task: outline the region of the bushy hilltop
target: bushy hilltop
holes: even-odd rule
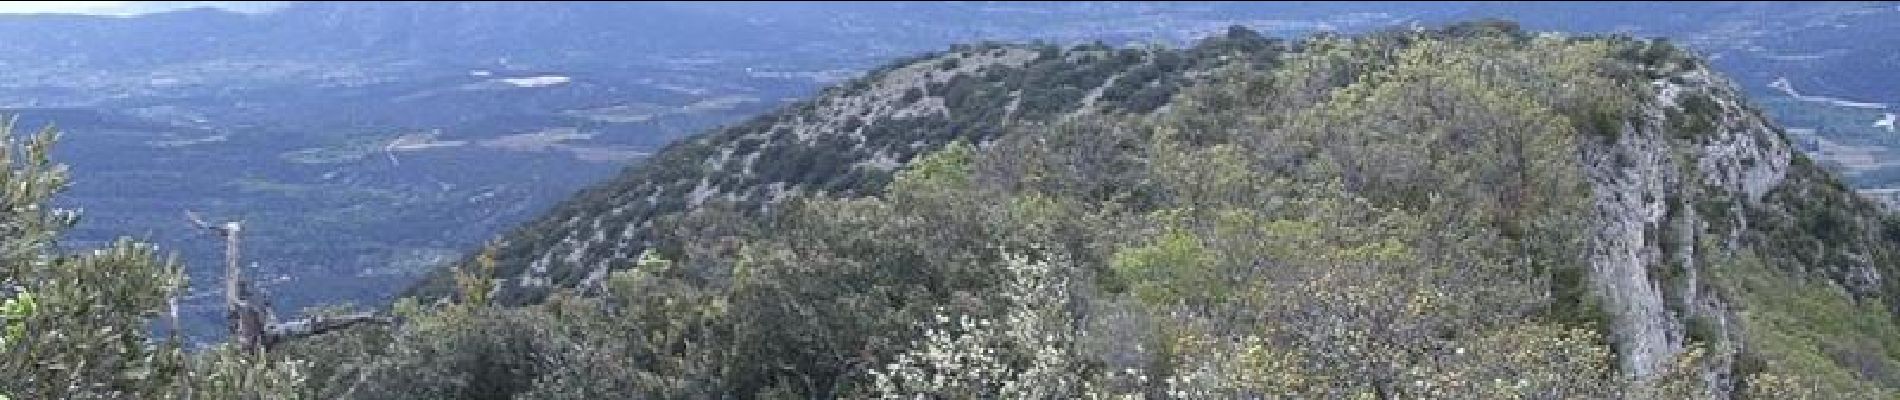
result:
[[[973,46],[896,64],[787,110],[676,145],[444,274],[433,289],[441,301],[399,301],[398,325],[355,328],[246,355],[221,347],[187,366],[143,370],[152,389],[102,369],[97,380],[119,386],[55,384],[92,375],[34,375],[0,389],[50,398],[82,397],[96,388],[274,398],[1625,398],[1890,399],[1900,387],[1899,283],[1900,223],[1789,147],[1784,133],[1701,60],[1661,41],[1526,33],[1494,21],[1279,42],[1239,30],[1186,50]],[[1164,59],[1181,62],[1151,78],[1142,71]]]
[[[1056,230],[1069,255],[1114,278],[1102,290],[1128,291],[1131,277],[1101,269],[1130,258],[1131,243],[1178,238],[1201,250],[1217,239],[1177,237],[1179,227],[1087,225],[1155,210],[1169,179],[1222,193],[1214,199],[1259,205],[1302,201],[1275,191],[1333,190],[1355,202],[1431,214],[1462,208],[1477,214],[1411,222],[1437,228],[1462,222],[1482,226],[1467,249],[1499,253],[1495,262],[1535,272],[1523,283],[1546,288],[1522,318],[1592,326],[1615,353],[1616,371],[1649,378],[1692,365],[1701,388],[1728,396],[1748,387],[1748,377],[1775,371],[1815,374],[1820,385],[1835,390],[1884,390],[1900,383],[1891,315],[1900,308],[1900,284],[1892,281],[1900,224],[1790,148],[1783,132],[1701,60],[1662,41],[1528,35],[1506,24],[1476,23],[1428,31],[1397,30],[1351,39],[1324,36],[1291,43],[1236,30],[1183,50],[974,46],[894,64],[800,105],[677,146],[503,240],[499,249],[504,298],[534,300],[550,286],[591,289],[650,249],[675,259],[727,258],[744,248],[712,246],[747,236],[828,235],[769,223],[748,225],[760,231],[704,231],[708,215],[758,215],[789,198],[896,197],[890,173],[951,143],[974,143],[1012,167],[990,172],[1012,193],[1035,193],[1075,202],[1077,221],[1023,229]],[[897,232],[865,239],[942,246],[1006,240],[1007,232]],[[1203,176],[1236,166],[1198,165],[1169,178],[1129,173],[1170,163],[1226,161],[1250,167],[1227,176]],[[1195,206],[1173,212],[1199,214],[1211,199],[1172,199]],[[971,189],[970,196],[1008,204],[1010,198]],[[1173,143],[1157,150],[1158,132],[1171,132]],[[1153,257],[1185,257],[1165,245]],[[1148,272],[1176,280],[1186,272]],[[1077,137],[1059,132],[1114,131]],[[915,257],[949,257],[918,249]]]
[[[499,275],[507,278],[498,299],[514,304],[540,299],[552,288],[596,285],[612,268],[622,268],[654,242],[654,224],[660,217],[712,203],[755,211],[797,195],[861,196],[881,191],[897,168],[952,141],[988,141],[1000,136],[1008,126],[1081,114],[1142,114],[1161,108],[1181,89],[1202,81],[1222,66],[1244,63],[1265,68],[1285,51],[1286,43],[1241,28],[1186,49],[1112,48],[1098,44],[1063,48],[1052,45],[981,44],[900,60],[784,109],[674,144],[614,179],[586,190],[536,220],[506,235],[498,245]],[[438,295],[448,288],[446,271],[426,280],[413,294]]]

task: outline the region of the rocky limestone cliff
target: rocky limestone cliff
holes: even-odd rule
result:
[[[1831,287],[1858,303],[1882,304],[1890,313],[1894,308],[1893,283],[1884,278],[1892,272],[1896,239],[1892,216],[1852,191],[1791,147],[1782,129],[1751,105],[1733,83],[1710,70],[1676,65],[1651,76],[1638,112],[1623,124],[1619,134],[1584,140],[1579,149],[1592,191],[1594,228],[1587,253],[1591,282],[1624,373],[1645,379],[1663,373],[1689,347],[1703,348],[1702,378],[1717,397],[1732,397],[1748,367],[1743,360],[1761,354],[1748,346],[1759,341],[1742,306],[1754,295],[1720,279],[1738,258],[1761,256],[1779,275],[1774,278]],[[1858,362],[1862,379],[1877,379],[1885,362]],[[1854,355],[1836,350],[1825,357],[1838,365],[1855,365]]]
[[[1653,376],[1685,348],[1690,321],[1714,324],[1714,332],[1730,336],[1736,324],[1727,301],[1707,291],[1697,246],[1687,245],[1711,239],[1728,247],[1738,246],[1739,230],[1749,226],[1738,204],[1730,204],[1723,216],[1699,215],[1697,203],[1711,196],[1735,195],[1750,203],[1760,203],[1769,190],[1782,183],[1791,162],[1792,151],[1770,123],[1749,110],[1733,85],[1702,68],[1651,81],[1653,96],[1623,128],[1621,135],[1585,143],[1580,149],[1593,191],[1595,229],[1588,258],[1593,282],[1612,327],[1612,340],[1620,352],[1622,370],[1636,376]],[[1710,373],[1710,383],[1718,387],[1732,386],[1732,378],[1724,373]],[[1709,219],[1734,216],[1735,221],[1714,223],[1732,228],[1726,232],[1711,232]],[[1713,101],[1718,110],[1685,110],[1687,102]],[[1704,118],[1708,125],[1691,128],[1683,119]],[[1733,362],[1718,355],[1718,366]],[[1724,366],[1710,371],[1727,371]]]

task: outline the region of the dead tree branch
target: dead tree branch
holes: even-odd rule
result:
[[[258,352],[287,340],[316,335],[365,323],[387,324],[390,320],[367,312],[340,316],[312,316],[284,323],[276,323],[267,302],[243,277],[240,265],[240,242],[241,222],[233,221],[218,225],[209,224],[195,212],[186,210],[186,217],[194,227],[205,230],[222,238],[225,243],[226,268],[224,282],[230,332],[238,345],[248,352]]]

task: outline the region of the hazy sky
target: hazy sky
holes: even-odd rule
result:
[[[111,13],[116,10],[123,9],[126,2],[118,1],[7,1],[0,3],[0,13]]]
[[[15,13],[53,13],[74,14],[127,15],[157,12],[196,7],[214,7],[237,11],[257,12],[266,11],[281,6],[282,2],[239,2],[217,1],[160,1],[150,2],[128,1],[0,1],[0,14]]]

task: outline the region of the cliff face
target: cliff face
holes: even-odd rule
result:
[[[1704,276],[1709,267],[1694,244],[1709,240],[1731,249],[1738,245],[1739,231],[1749,225],[1740,207],[1761,203],[1768,191],[1782,184],[1794,155],[1770,123],[1748,110],[1733,86],[1702,68],[1651,81],[1654,95],[1614,138],[1587,142],[1579,148],[1592,189],[1595,228],[1588,257],[1594,286],[1612,323],[1611,336],[1620,353],[1622,370],[1639,377],[1653,375],[1686,346],[1690,321],[1708,321],[1724,337],[1733,336],[1736,323],[1728,302],[1712,293]],[[1721,209],[1701,209],[1699,203],[1730,197],[1746,202],[1715,205]],[[1727,374],[1711,374],[1712,385],[1732,385]],[[1733,362],[1722,358],[1718,364]]]
[[[1858,332],[1801,326],[1828,324],[1827,317],[1806,314],[1838,312],[1803,308],[1807,302],[1855,304],[1883,319],[1895,309],[1892,282],[1896,227],[1892,215],[1854,192],[1792,148],[1779,126],[1763,117],[1728,79],[1705,69],[1675,67],[1653,76],[1638,114],[1622,125],[1620,135],[1583,141],[1578,148],[1592,192],[1594,226],[1588,251],[1592,288],[1600,304],[1623,372],[1638,377],[1655,376],[1690,347],[1704,350],[1703,380],[1720,397],[1741,390],[1740,376],[1770,364],[1795,365],[1794,358],[1811,357],[1822,362],[1802,368],[1840,370],[1864,380],[1888,379],[1891,360],[1882,355],[1867,359],[1867,353],[1889,353],[1880,345],[1850,351],[1838,343],[1890,341],[1884,330]],[[1747,287],[1746,279],[1785,281],[1807,286]],[[1762,277],[1747,269],[1755,259],[1773,272]],[[1806,336],[1814,342],[1785,341],[1792,336]]]

